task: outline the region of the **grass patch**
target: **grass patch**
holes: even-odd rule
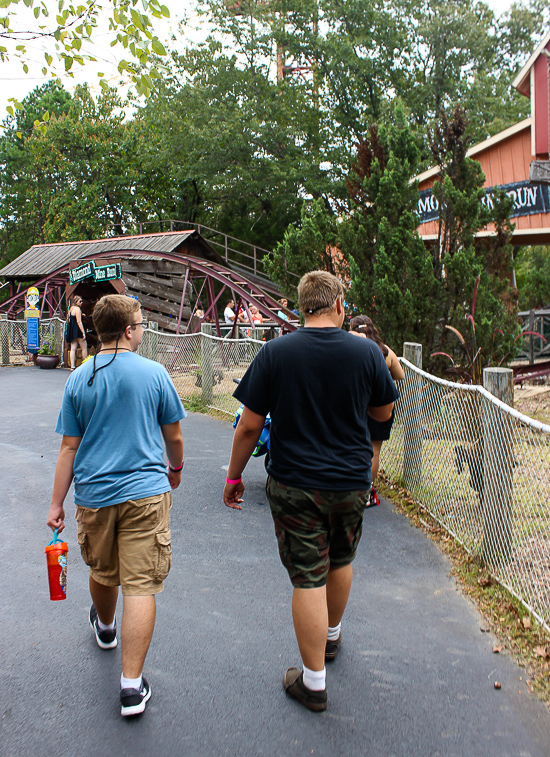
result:
[[[186,410],[190,412],[195,412],[208,414],[209,408],[200,395],[191,395],[193,396],[181,398]]]
[[[201,395],[192,395],[189,397],[181,397],[186,411],[207,414],[214,418],[232,423],[234,417],[234,413],[229,414],[229,413],[211,407],[203,400]]]
[[[388,499],[418,528],[435,541],[452,562],[451,574],[457,581],[463,592],[474,601],[483,618],[483,629],[492,631],[501,641],[493,647],[495,654],[507,650],[520,666],[526,669],[526,683],[530,691],[537,693],[550,710],[550,635],[514,596],[496,582],[479,558],[468,554],[416,500],[400,483],[391,481],[380,473],[377,482],[377,490]]]

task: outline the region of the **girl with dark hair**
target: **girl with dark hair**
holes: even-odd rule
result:
[[[404,372],[396,355],[382,340],[376,327],[371,319],[367,316],[362,315],[351,318],[350,332],[357,336],[371,339],[380,347],[393,380],[401,380],[405,378]],[[389,439],[394,417],[394,411],[389,421],[379,422],[368,416],[368,426],[373,447],[372,468],[372,478],[373,484],[370,497],[370,506],[380,504],[374,485],[378,473],[380,453],[383,441]]]

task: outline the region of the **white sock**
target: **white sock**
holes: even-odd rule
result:
[[[121,674],[120,684],[122,689],[134,689],[140,692],[142,684],[142,677],[140,674],[139,678],[133,679],[125,678],[123,674]]]
[[[341,621],[337,626],[328,628],[328,635],[327,639],[330,641],[336,641],[338,638],[340,634],[341,628]]]
[[[326,687],[326,670],[325,666],[321,671],[315,671],[311,670],[304,665],[303,668],[303,681],[305,686],[312,691],[323,691]]]
[[[107,631],[114,630],[115,628],[115,618],[112,623],[107,625],[103,623],[102,622],[98,616],[97,620],[99,629],[101,631]]]

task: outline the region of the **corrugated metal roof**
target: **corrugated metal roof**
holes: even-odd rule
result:
[[[122,257],[124,250],[154,251],[171,253],[192,234],[199,236],[194,229],[183,231],[120,237],[97,240],[57,243],[33,246],[9,264],[0,270],[0,276],[26,279],[39,278],[48,274],[69,264],[71,260],[92,258],[96,255],[103,252],[120,252]],[[132,255],[138,259],[151,259],[146,255]]]

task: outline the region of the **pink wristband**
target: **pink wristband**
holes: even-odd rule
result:
[[[237,479],[232,479],[226,478],[226,483],[232,485],[238,484],[238,483],[242,482],[242,476]]]

